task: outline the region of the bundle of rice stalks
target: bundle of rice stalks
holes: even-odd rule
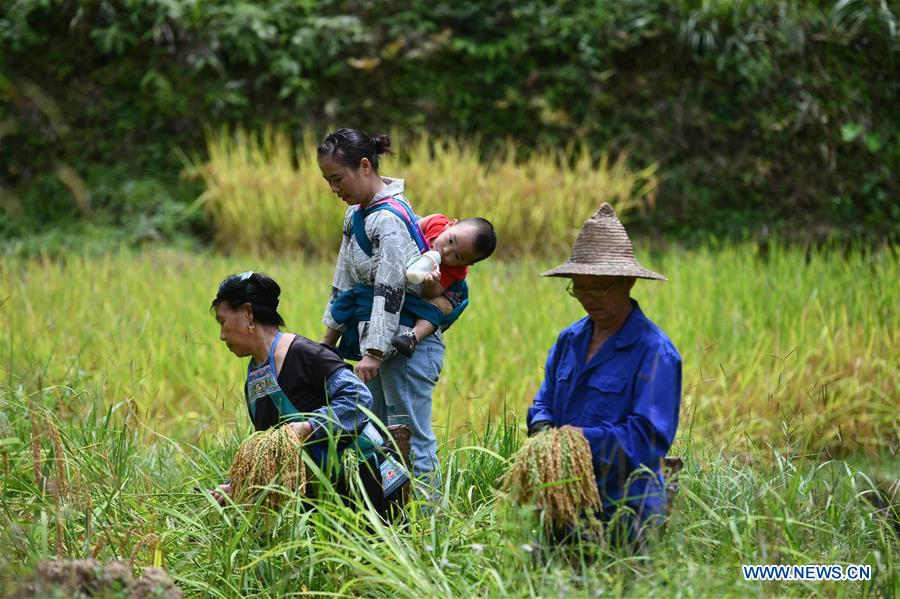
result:
[[[578,525],[581,517],[586,516],[591,520],[594,513],[602,508],[593,470],[589,445],[582,433],[574,427],[565,426],[546,430],[528,439],[513,457],[512,466],[502,480],[502,490],[508,493],[513,502],[523,505],[533,505],[544,512],[544,524],[550,529],[556,530]]]
[[[241,444],[236,453],[229,474],[231,481],[231,496],[238,504],[246,501],[263,488],[275,485],[279,485],[292,492],[305,493],[307,479],[305,467],[302,460],[302,443],[291,427],[286,425],[253,434]],[[287,493],[270,491],[265,493],[262,504],[276,511],[290,498]]]

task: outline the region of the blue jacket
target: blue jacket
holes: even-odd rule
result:
[[[549,421],[555,426],[571,425],[582,428],[590,445],[597,482],[604,508],[609,508],[623,501],[644,516],[664,513],[666,504],[665,487],[661,471],[661,461],[672,444],[677,428],[681,398],[682,368],[681,357],[668,337],[644,315],[636,301],[632,300],[633,309],[621,328],[608,339],[586,365],[585,360],[593,328],[591,318],[585,317],[563,330],[548,356],[544,381],[528,411],[527,422]],[[648,468],[653,474],[637,472],[643,467]]]

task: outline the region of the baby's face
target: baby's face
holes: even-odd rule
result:
[[[454,266],[469,265],[475,262],[477,257],[475,249],[475,229],[467,224],[457,224],[455,220],[449,223],[447,227],[435,240],[432,248],[441,254],[441,265]]]

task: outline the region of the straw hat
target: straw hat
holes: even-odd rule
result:
[[[644,268],[635,260],[631,241],[624,227],[610,204],[604,202],[590,219],[586,220],[571,253],[569,260],[563,264],[542,274],[542,276],[570,277],[576,275],[630,276],[647,279],[666,280],[665,276]]]

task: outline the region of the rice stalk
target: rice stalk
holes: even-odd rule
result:
[[[38,489],[42,492],[45,490],[46,480],[42,472],[43,460],[41,442],[42,437],[41,432],[41,427],[33,409],[29,409],[28,412],[31,425],[32,437],[31,441],[32,461],[35,483]]]
[[[483,156],[475,142],[424,136],[398,143],[399,159],[384,162],[382,174],[406,179],[406,194],[418,214],[445,213],[454,218],[481,216],[493,222],[502,241],[500,252],[505,255],[543,254],[567,250],[581,223],[605,200],[615,206],[620,217],[627,218],[629,211],[653,205],[657,181],[655,164],[634,171],[625,153],[612,161],[606,154],[596,155],[586,147],[538,151],[523,159],[512,143],[492,157]],[[227,128],[207,133],[207,161],[187,165],[185,175],[204,181],[203,204],[214,225],[217,242],[225,248],[252,251],[302,249],[306,255],[333,256],[337,248],[339,228],[347,206],[337,200],[321,178],[316,155],[317,140],[305,133],[295,148],[288,136],[270,128],[255,132]]]
[[[132,551],[129,558],[130,562],[133,564],[136,557],[139,553],[141,549],[145,547],[149,548],[152,556],[160,545],[160,538],[158,534],[152,532],[143,536],[135,546]]]
[[[362,490],[358,482],[360,474],[360,457],[356,450],[348,448],[341,457],[343,475],[352,496],[359,497]]]
[[[231,495],[236,502],[241,503],[248,500],[258,491],[264,489],[268,490],[262,499],[262,504],[276,511],[290,498],[286,493],[272,492],[268,487],[274,484],[279,484],[290,491],[300,494],[305,493],[307,477],[301,454],[302,444],[298,436],[290,426],[280,426],[270,430],[253,434],[240,445],[235,455],[229,474],[231,481]]]
[[[65,499],[68,495],[69,486],[66,474],[66,459],[61,436],[57,427],[49,417],[45,417],[43,424],[48,437],[50,438],[54,453],[54,460],[57,474],[56,491],[61,499]]]
[[[577,525],[585,515],[589,520],[594,513],[602,508],[593,471],[589,445],[581,431],[573,427],[565,426],[548,430],[529,438],[512,458],[512,466],[502,479],[502,489],[515,504],[532,505],[544,513],[544,523],[549,529],[557,530]]]

